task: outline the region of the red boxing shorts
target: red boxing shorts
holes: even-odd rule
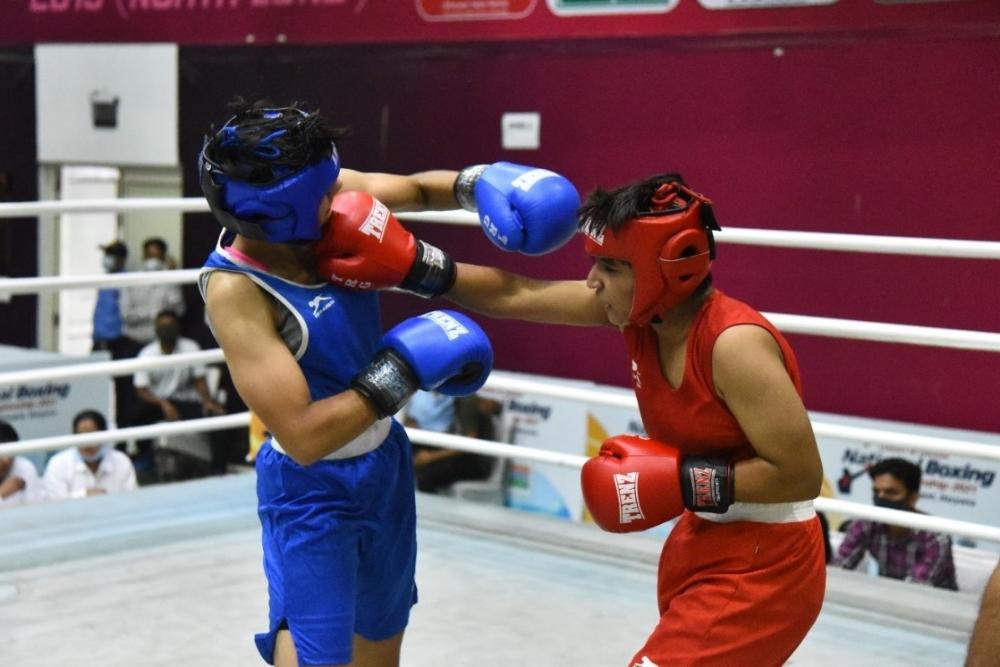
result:
[[[826,576],[824,546],[820,523],[816,517],[787,523],[764,523],[756,521],[711,521],[686,511],[670,534],[661,554],[658,577],[658,599],[661,619],[643,647],[633,658],[629,667],[661,667],[686,665],[711,666],[753,665],[759,667],[782,665],[800,644],[820,612],[824,596]]]

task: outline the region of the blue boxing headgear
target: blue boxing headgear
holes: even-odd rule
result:
[[[255,182],[234,174],[209,157],[209,148],[241,147],[242,142],[234,116],[212,137],[206,139],[199,157],[199,177],[202,190],[212,212],[224,227],[247,238],[278,243],[314,241],[320,237],[319,205],[339,176],[340,162],[336,147],[331,141],[330,154],[317,161],[294,170],[280,163],[281,150],[271,142],[288,133],[288,129],[278,129],[259,140],[252,148],[252,155],[264,163],[275,160],[269,170],[271,178],[265,182]],[[264,118],[277,118],[287,112],[295,112],[307,118],[309,114],[293,107],[281,109],[263,109],[258,112]]]

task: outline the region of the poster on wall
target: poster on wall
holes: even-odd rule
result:
[[[699,4],[706,9],[714,10],[743,9],[798,7],[829,5],[834,4],[839,0],[698,0]]]
[[[585,456],[596,455],[602,441],[612,434],[641,432],[641,423],[637,410],[607,406],[596,406],[577,401],[521,392],[482,390],[480,395],[500,401],[502,405],[502,427],[498,436],[501,441],[528,448]],[[514,508],[577,520],[586,518],[580,486],[578,469],[514,458],[510,463],[508,473],[507,504]],[[609,394],[631,396],[632,392],[623,388],[600,386],[590,382],[495,371],[493,375],[601,391]]]
[[[526,17],[534,10],[537,0],[416,0],[418,13],[425,21],[453,21],[476,20],[517,19]]]
[[[97,410],[106,416],[110,424],[115,423],[112,411],[112,382],[107,376],[29,381],[0,385],[0,418],[13,426],[21,440],[72,434],[73,417],[82,411],[89,409]],[[105,361],[110,359],[108,352],[100,352],[83,358],[60,355],[44,351],[10,346],[0,346],[0,373],[35,370],[77,363]],[[36,452],[21,455],[33,461],[41,473],[48,452]]]
[[[594,14],[638,14],[663,13],[673,10],[678,4],[680,0],[547,0],[550,10],[555,14],[564,16]]]

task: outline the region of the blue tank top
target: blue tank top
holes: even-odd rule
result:
[[[279,333],[298,363],[308,384],[311,399],[315,401],[337,394],[347,389],[352,378],[373,359],[382,333],[377,293],[350,290],[327,284],[305,285],[292,282],[251,266],[229,253],[226,247],[231,242],[232,234],[225,232],[203,266],[199,279],[199,287],[204,299],[209,276],[216,271],[227,271],[245,274],[279,304]]]

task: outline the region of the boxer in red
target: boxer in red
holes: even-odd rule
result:
[[[623,333],[630,353],[633,381],[645,429],[650,437],[614,436],[582,470],[583,497],[595,521],[607,531],[624,532],[643,530],[679,517],[663,549],[658,574],[659,623],[628,664],[632,667],[664,667],[668,665],[782,665],[799,645],[820,612],[825,586],[824,540],[811,502],[821,490],[822,470],[816,443],[803,402],[798,364],[785,338],[758,311],[712,287],[710,268],[714,253],[713,230],[718,230],[710,201],[688,188],[679,174],[662,174],[614,190],[593,192],[579,210],[580,227],[594,262],[586,281],[538,281],[492,268],[458,263],[456,281],[445,297],[488,316],[557,324],[614,326]],[[359,234],[348,223],[330,229],[335,246]],[[384,251],[370,247],[364,251],[369,261]]]

